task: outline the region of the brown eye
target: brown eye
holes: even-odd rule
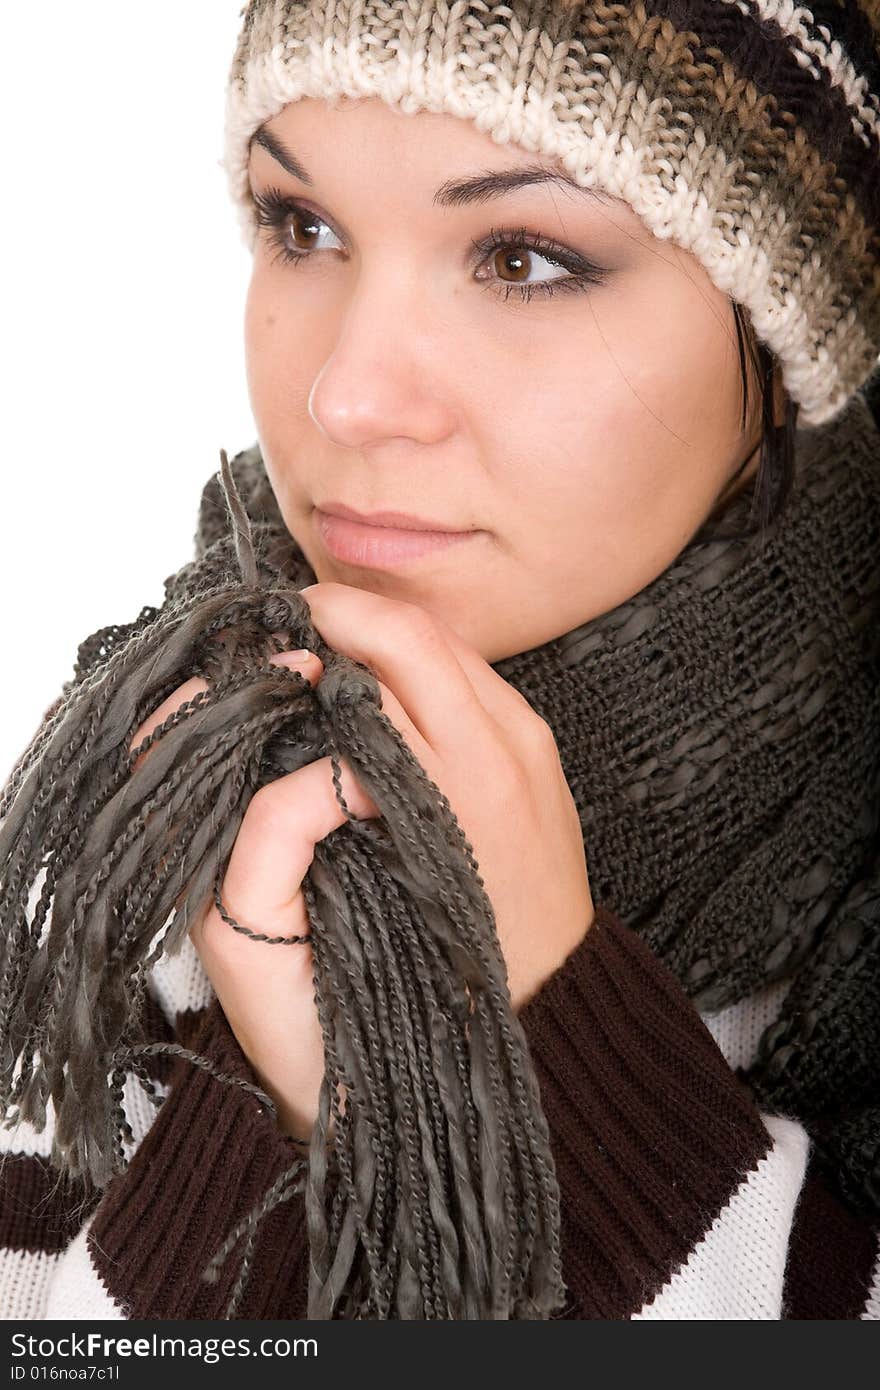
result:
[[[558,282],[569,278],[563,265],[548,254],[526,245],[508,239],[493,250],[487,259],[488,278],[503,286],[510,288],[521,286],[530,290],[536,286],[555,287]],[[478,279],[486,279],[486,273],[478,274]]]
[[[513,295],[526,302],[535,295],[547,297],[560,292],[582,291],[603,283],[608,273],[572,249],[561,245],[525,227],[492,227],[488,235],[471,243],[475,258],[474,278],[486,288],[502,291],[505,301]]]
[[[307,251],[313,249],[314,242],[319,238],[319,229],[322,224],[321,219],[305,210],[295,210],[288,215],[287,225],[294,229],[293,243],[296,249]]]
[[[493,270],[503,279],[509,274],[512,283],[520,283],[526,280],[530,267],[530,252],[519,250],[503,249],[496,252],[492,258]]]
[[[258,227],[266,229],[268,246],[275,249],[281,262],[294,263],[310,259],[313,251],[328,249],[339,249],[338,238],[323,218],[275,189],[271,188],[263,192],[254,191],[253,198]],[[331,238],[331,245],[322,240],[325,234]]]

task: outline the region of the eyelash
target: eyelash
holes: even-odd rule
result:
[[[531,285],[503,284],[505,302],[514,291],[525,303],[535,294],[547,298],[558,292],[581,291],[604,282],[607,272],[568,249],[522,227],[514,229],[492,227],[486,237],[470,242],[482,262],[501,249],[527,249],[536,252],[552,263],[569,271],[566,277],[543,281]],[[275,259],[285,264],[297,264],[311,256],[313,252],[292,250],[284,235],[286,220],[295,214],[329,226],[322,218],[276,188],[270,188],[263,192],[254,192],[253,197],[257,212],[257,224],[269,231],[268,243],[277,253]],[[490,280],[486,287],[493,288],[496,282]]]

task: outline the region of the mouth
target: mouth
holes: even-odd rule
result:
[[[427,531],[435,534],[440,533],[460,534],[469,528],[451,527],[437,520],[429,520],[398,511],[384,510],[368,513],[362,513],[340,502],[330,501],[317,505],[317,509],[325,514],[338,517],[367,526],[407,531]]]
[[[318,536],[328,553],[341,562],[362,567],[387,569],[405,565],[420,558],[464,543],[482,533],[478,530],[462,531],[431,529],[420,518],[406,517],[399,513],[374,513],[369,522],[357,518],[357,514],[334,503],[332,512],[316,507],[313,513],[313,522]]]

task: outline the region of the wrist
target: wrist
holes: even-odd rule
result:
[[[538,973],[532,975],[527,986],[523,986],[517,991],[511,990],[511,1000],[513,1009],[516,1013],[533,999],[543,988],[570,960],[581,948],[596,919],[595,907],[590,896],[586,913],[580,917],[578,923],[569,934],[554,938],[556,950],[543,959]]]
[[[318,1116],[318,1102],[311,1110],[306,1110],[302,1107],[277,1098],[267,1086],[267,1091],[276,1101],[278,1127],[285,1136],[291,1139],[309,1144]],[[331,1109],[328,1119],[327,1133],[326,1137],[328,1142],[333,1137],[335,1130],[335,1119]],[[345,1107],[346,1088],[341,1084],[339,1088],[341,1110]]]

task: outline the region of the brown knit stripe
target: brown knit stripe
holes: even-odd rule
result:
[[[678,123],[686,112],[704,129],[709,145],[702,160],[698,182],[708,200],[733,216],[729,239],[734,243],[746,219],[756,221],[749,238],[779,253],[783,245],[788,274],[818,254],[824,270],[814,279],[806,307],[812,323],[828,331],[839,318],[838,289],[857,300],[867,290],[880,290],[880,239],[875,214],[868,220],[830,161],[825,160],[791,112],[778,110],[776,96],[759,90],[752,77],[723,52],[703,50],[698,32],[678,28],[664,16],[648,17],[642,0],[631,8],[591,6],[598,18],[577,35],[589,59],[598,59],[616,92],[637,76],[649,102],[670,101],[679,119],[655,132],[657,150],[669,143],[674,167],[681,166]],[[577,55],[577,64],[586,68],[586,77],[571,69],[572,84],[583,87],[578,99],[596,105],[590,62]],[[880,340],[880,303],[873,305],[865,323],[874,338]],[[709,171],[714,145],[724,154],[717,173]],[[781,206],[789,213],[784,228],[775,225]],[[821,103],[824,83],[814,81],[817,102]]]
[[[599,906],[595,922],[578,952],[519,1013],[535,1062],[561,1190],[563,1269],[568,1286],[584,1291],[582,1306],[567,1310],[567,1317],[625,1318],[640,1310],[684,1263],[739,1186],[773,1145],[745,1087],[739,1082],[671,973],[609,908]]]
[[[239,1221],[300,1152],[278,1129],[274,1118],[251,1094],[222,1082],[202,1068],[181,1059],[176,1062],[170,1093],[126,1169],[107,1187],[88,1240],[91,1258],[110,1295],[130,1308],[130,1318],[221,1318],[239,1269],[235,1252],[228,1258],[215,1285],[200,1282],[201,1271]],[[262,1284],[252,1280],[240,1316],[267,1316],[268,1300],[283,1282],[294,1302],[302,1295],[305,1240],[302,1194],[297,1194],[262,1223],[257,1254]],[[180,1013],[184,1028],[177,1040],[209,1060],[219,1071],[251,1081],[255,1079],[216,1001],[205,1010]]]
[[[277,1316],[280,1309],[285,1319],[303,1320],[307,1318],[308,1301],[309,1251],[304,1196],[298,1192],[286,1203],[274,1209],[263,1221],[254,1253],[250,1277],[243,1297],[239,1317],[254,1319]],[[237,1273],[238,1266],[234,1255],[229,1258]],[[328,1180],[331,1192],[334,1188],[332,1175]]]
[[[874,160],[866,159],[866,146],[852,129],[852,110],[842,86],[832,84],[829,72],[820,66],[817,73],[800,66],[795,55],[801,45],[770,19],[757,23],[733,4],[720,4],[715,0],[644,0],[646,14],[671,20],[681,32],[685,27],[700,38],[694,53],[694,64],[727,62],[736,54],[737,71],[752,81],[761,94],[784,95],[784,112],[791,116],[826,161],[837,165],[837,173],[859,204],[868,223],[875,225],[880,217],[880,146],[873,136],[869,147]]]
[[[0,1245],[13,1249],[57,1254],[69,1244],[102,1196],[82,1180],[72,1178],[55,1167],[42,1155],[17,1153],[13,1151],[0,1157]],[[145,997],[141,1019],[142,1040],[148,1042],[175,1042],[175,1037],[158,1002],[148,993]],[[146,1073],[156,1081],[167,1084],[175,1059],[163,1054],[142,1058]],[[193,1029],[194,1021],[187,1020],[184,1028]]]
[[[874,33],[867,15],[873,10],[875,24],[880,31],[880,6],[855,0],[810,0],[809,7],[804,9],[801,20],[813,39],[825,43],[822,26],[834,35],[834,40],[842,46],[855,69],[865,77],[870,88],[876,93],[880,93],[880,32]]]
[[[859,7],[864,11],[872,26],[875,51],[880,59],[880,0],[858,0]],[[844,0],[837,0],[837,4],[844,8]],[[823,6],[818,6],[820,11]]]
[[[39,1155],[6,1154],[0,1161],[0,1246],[20,1251],[59,1253],[69,1244],[90,1212],[100,1199],[100,1195],[80,1180],[71,1178],[50,1165],[49,1160]]]
[[[188,1008],[177,1013],[175,1028],[176,1040],[182,1047],[191,1048],[207,1014],[209,1005],[198,1009]]]
[[[783,1292],[784,1317],[791,1319],[833,1320],[859,1318],[864,1310],[878,1253],[878,1235],[830,1194],[815,1172],[815,1157],[811,1156],[805,1180],[795,1209],[789,1244]]]
[[[149,992],[146,996],[141,1017],[140,1039],[141,1043],[171,1043],[180,1041],[170,1024],[159,1002]],[[168,1084],[174,1063],[174,1058],[167,1054],[145,1055],[139,1059],[150,1077],[163,1084]]]

